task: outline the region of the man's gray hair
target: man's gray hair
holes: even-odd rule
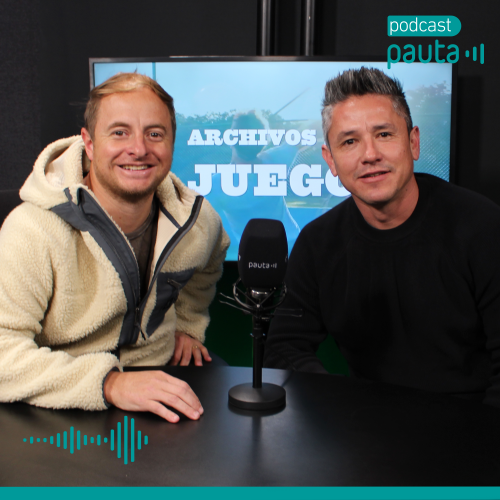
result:
[[[362,67],[358,69],[347,70],[327,82],[325,86],[325,96],[323,101],[322,118],[322,124],[325,143],[330,147],[328,139],[328,133],[332,124],[332,120],[333,106],[348,99],[353,96],[361,96],[369,94],[383,95],[389,97],[393,104],[395,111],[405,120],[409,135],[413,127],[410,111],[400,82],[396,79],[391,78],[378,69]]]

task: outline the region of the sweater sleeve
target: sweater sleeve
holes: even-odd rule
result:
[[[284,302],[277,312],[271,323],[269,332],[265,347],[265,366],[273,368],[292,369],[305,372],[328,373],[317,356],[316,352],[321,342],[325,340],[328,333],[322,321],[321,316],[318,285],[314,269],[317,258],[314,254],[312,245],[307,236],[308,232],[305,228],[300,234],[291,252],[285,280],[287,287],[287,295]]]
[[[186,333],[204,343],[205,338],[205,331],[210,321],[208,309],[216,293],[216,284],[222,274],[223,264],[230,241],[223,227],[219,217],[212,207],[208,205],[207,210],[208,214],[204,222],[211,228],[204,233],[213,234],[212,238],[208,237],[205,241],[199,241],[198,244],[207,246],[208,258],[204,266],[196,270],[191,278],[181,291],[175,305],[177,319],[176,330]]]
[[[43,331],[44,318],[54,295],[54,272],[50,247],[57,244],[39,223],[26,215],[25,206],[20,206],[7,218],[0,232],[0,402],[20,401],[47,408],[79,408],[87,410],[102,410],[106,408],[103,392],[103,381],[110,370],[119,365],[116,357],[108,353],[93,353],[74,357],[62,351],[54,351],[48,347],[39,347],[36,340]]]

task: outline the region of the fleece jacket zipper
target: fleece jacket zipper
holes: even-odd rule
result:
[[[146,334],[141,330],[142,318],[147,301],[154,285],[167,259],[178,244],[191,229],[196,222],[204,199],[202,196],[196,196],[191,213],[185,224],[178,229],[178,230],[165,246],[156,264],[153,276],[150,282],[148,290],[138,309],[138,325],[136,322],[136,328],[138,327],[144,338],[146,338]],[[181,286],[174,281],[170,280],[171,284],[178,288]],[[140,333],[137,331],[136,339]]]
[[[118,344],[118,348],[125,345],[136,344],[140,332],[146,338],[141,328],[142,318],[147,300],[165,262],[176,246],[189,231],[197,220],[203,200],[203,196],[197,196],[190,215],[187,221],[174,235],[162,251],[146,294],[144,299],[140,302],[140,281],[139,268],[134,253],[126,239],[116,225],[106,214],[95,198],[83,189],[79,189],[77,193],[77,204],[73,203],[70,192],[67,187],[64,191],[69,201],[50,209],[78,230],[89,233],[99,245],[117,272],[121,279],[127,303],[127,309],[123,322]]]

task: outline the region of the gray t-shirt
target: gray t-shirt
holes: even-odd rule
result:
[[[156,197],[154,197],[150,213],[144,223],[137,229],[131,233],[125,234],[133,249],[138,263],[140,275],[140,290],[141,300],[146,294],[150,278],[151,267],[154,251],[157,230],[158,204]]]

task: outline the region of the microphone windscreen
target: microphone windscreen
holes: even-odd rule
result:
[[[241,280],[246,287],[252,289],[264,289],[278,287],[283,283],[288,259],[288,247],[285,229],[281,221],[272,219],[251,219],[245,227],[240,241],[238,257],[238,269]]]

